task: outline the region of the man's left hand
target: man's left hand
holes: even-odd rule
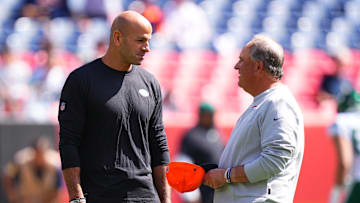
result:
[[[226,171],[226,169],[225,169],[215,168],[217,169],[213,169],[207,172],[204,177],[203,184],[208,186],[214,189],[220,188],[221,187],[226,183],[224,175]]]

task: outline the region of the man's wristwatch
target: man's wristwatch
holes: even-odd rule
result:
[[[233,168],[227,168],[224,174],[224,176],[226,183],[231,183],[231,175],[230,177],[231,173],[231,169]]]
[[[84,198],[77,198],[70,200],[69,203],[86,203],[86,199]]]

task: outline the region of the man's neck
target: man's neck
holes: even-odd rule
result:
[[[106,65],[115,70],[122,71],[130,71],[132,67],[132,65],[131,64],[123,63],[121,59],[118,58],[120,57],[113,54],[109,51],[102,57],[102,62]]]
[[[249,93],[254,97],[255,97],[260,94],[264,92],[269,89],[273,88],[277,86],[281,83],[278,79],[277,81],[268,81],[259,83],[258,88],[254,89],[254,91],[250,93],[249,91]]]

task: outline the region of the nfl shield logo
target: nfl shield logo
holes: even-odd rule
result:
[[[66,107],[66,103],[65,102],[61,102],[60,105],[60,111],[64,111]]]

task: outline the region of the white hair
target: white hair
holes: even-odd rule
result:
[[[255,61],[259,61],[263,62],[266,71],[275,78],[279,80],[280,80],[283,74],[283,70],[282,68],[284,61],[284,51],[282,47],[282,46],[272,39],[264,35],[255,35],[251,41],[249,43],[250,53],[251,59]]]

